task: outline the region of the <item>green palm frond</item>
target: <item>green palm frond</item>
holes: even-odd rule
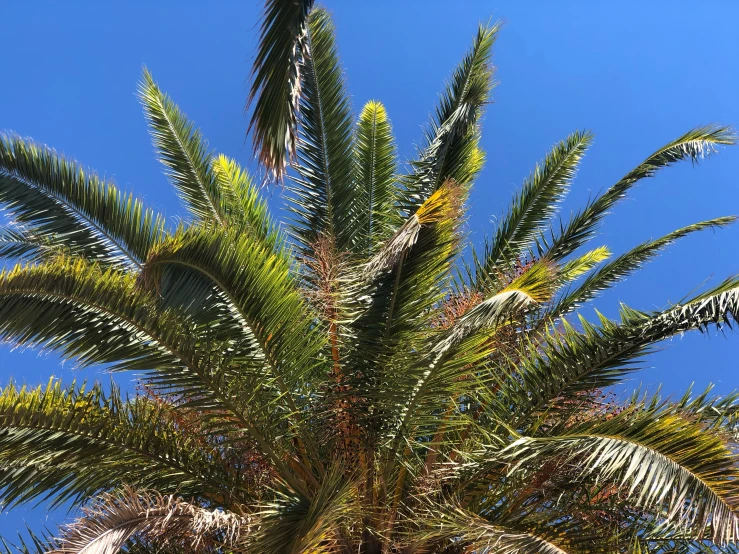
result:
[[[465,237],[466,201],[484,162],[480,122],[494,85],[491,56],[500,25],[480,26],[471,48],[446,85],[416,160],[399,176],[395,142],[385,107],[373,100],[354,115],[337,51],[336,32],[327,11],[306,0],[267,0],[250,98],[255,149],[266,170],[281,180],[290,171],[284,231],[251,175],[233,159],[210,150],[201,133],[145,71],[139,90],[158,157],[191,216],[171,226],[140,202],[47,148],[10,135],[0,138],[0,207],[8,216],[0,230],[0,257],[18,264],[0,273],[0,342],[51,351],[82,366],[137,372],[138,392],[123,398],[115,385],[25,388],[10,384],[0,393],[0,501],[10,506],[38,499],[88,510],[55,540],[29,539],[19,551],[62,552],[331,554],[591,553],[736,551],[739,543],[739,391],[718,397],[708,389],[673,400],[637,391],[625,402],[612,392],[660,342],[690,330],[730,329],[739,317],[739,279],[733,278],[661,311],[646,313],[622,307],[620,321],[569,319],[568,314],[627,277],[674,241],[702,229],[725,227],[735,218],[718,218],[682,228],[611,259],[609,247],[589,244],[601,220],[635,183],[680,160],[697,160],[735,139],[727,127],[698,127],[661,149],[553,231],[552,222],[592,137],[580,131],[557,143],[526,180],[480,255]]]
[[[16,222],[37,235],[43,234],[47,241],[84,254],[88,259],[107,264],[123,264],[139,267],[152,245],[162,236],[163,222],[161,216],[146,208],[141,201],[120,191],[111,183],[107,183],[75,162],[66,159],[50,149],[14,135],[0,135],[0,204]]]
[[[148,70],[144,70],[142,80],[139,86],[139,96],[144,108],[153,144],[171,182],[188,209],[197,221],[216,221],[221,225],[226,225],[226,210],[233,201],[229,194],[230,190],[221,187],[212,166],[212,156],[201,133],[172,100],[169,96],[161,91]]]
[[[237,226],[240,231],[263,243],[264,247],[271,251],[280,250],[284,240],[269,211],[266,200],[260,193],[252,178],[245,169],[241,168],[236,161],[224,155],[218,155],[212,160],[213,172],[221,190],[228,191],[227,195],[233,199],[232,205],[226,206],[226,217],[231,224]]]
[[[327,11],[321,8],[312,11],[308,19],[306,42],[306,54],[303,61],[302,76],[303,81],[299,121],[298,160],[294,166],[298,174],[292,187],[291,209],[295,215],[291,233],[308,254],[321,236],[335,239],[336,247],[341,251],[353,248],[358,230],[353,204],[358,201],[353,178],[352,150],[353,132],[351,108],[335,43],[335,29]]]
[[[587,252],[582,255],[567,262],[560,267],[560,280],[563,285],[572,281],[595,268],[599,264],[609,258],[611,254],[607,247],[601,246]]]
[[[284,474],[288,473],[270,436],[277,432],[273,411],[265,412],[265,406],[273,406],[275,396],[280,396],[273,388],[262,386],[262,360],[254,345],[242,339],[227,342],[212,340],[188,318],[175,311],[158,309],[156,297],[140,290],[138,276],[122,275],[113,270],[104,271],[83,261],[60,258],[54,262],[37,266],[19,267],[0,275],[0,336],[17,344],[55,349],[84,365],[107,364],[114,370],[137,370],[150,372],[149,384],[162,390],[185,396],[201,411],[200,417],[212,432],[234,434],[242,440],[257,441],[260,450],[273,460]],[[211,418],[212,412],[229,414],[225,418]]]
[[[489,101],[491,88],[495,85],[492,81],[493,69],[491,64],[492,48],[501,25],[497,23],[491,26],[480,26],[471,49],[457,68],[441,97],[418,159],[411,162],[413,172],[401,179],[404,187],[402,207],[410,214],[447,180],[451,179],[462,185],[468,185],[481,168],[484,157],[478,147],[479,136],[477,126],[483,108]]]
[[[55,506],[70,500],[76,503],[84,502],[97,493],[130,482],[136,482],[163,492],[202,496],[221,505],[250,497],[240,480],[226,470],[227,454],[199,432],[196,422],[186,425],[168,404],[144,398],[124,399],[115,386],[107,396],[100,385],[63,387],[58,381],[35,389],[19,388],[10,383],[0,394],[0,491],[4,506],[12,506],[38,497],[52,498]]]
[[[193,227],[174,235],[155,250],[147,261],[145,279],[156,281],[159,269],[168,266],[183,267],[200,274],[223,294],[239,325],[231,331],[237,337],[245,327],[250,329],[257,341],[265,362],[281,375],[290,390],[315,369],[318,354],[325,341],[315,327],[312,315],[301,297],[287,261],[277,253],[266,250],[246,236],[211,227]]]
[[[482,263],[477,272],[479,276],[475,283],[475,288],[485,288],[485,284],[496,279],[494,272],[516,261],[534,245],[534,241],[554,214],[559,204],[568,190],[581,160],[592,141],[592,135],[588,133],[576,132],[557,144],[526,180],[520,192],[514,196],[510,209],[499,225],[493,240],[487,245]]]
[[[370,101],[363,108],[357,123],[355,143],[357,166],[357,194],[361,196],[364,207],[358,211],[357,248],[359,252],[372,253],[376,245],[380,244],[400,223],[396,205],[398,192],[396,186],[397,154],[391,127],[384,107],[380,102]]]
[[[0,551],[4,554],[44,554],[52,550],[57,546],[57,542],[49,531],[42,533],[36,533],[27,527],[25,535],[18,531],[17,538],[13,541],[0,537]]]
[[[739,281],[732,279],[685,303],[654,314],[639,313],[622,306],[621,324],[616,323],[601,316],[600,326],[594,326],[581,317],[580,322],[584,330],[581,334],[564,321],[561,329],[553,329],[545,338],[543,344],[528,352],[521,360],[521,367],[513,369],[518,377],[508,379],[504,385],[502,405],[517,406],[521,417],[544,409],[561,396],[570,397],[582,391],[608,387],[633,370],[636,363],[660,341],[689,330],[705,330],[710,325],[729,325],[739,317]]]
[[[260,511],[258,515],[263,525],[262,530],[257,532],[248,546],[256,552],[267,554],[280,554],[284,552],[300,552],[329,551],[335,544],[343,542],[342,536],[343,528],[352,518],[357,516],[357,495],[356,484],[343,476],[341,471],[334,470],[329,472],[317,491],[309,496],[300,495],[290,491],[280,491],[274,500]]]
[[[620,282],[627,276],[637,270],[643,265],[672,243],[694,232],[703,230],[720,228],[736,222],[736,217],[730,216],[713,219],[687,226],[672,232],[658,239],[645,242],[618,257],[586,277],[582,284],[573,291],[567,293],[552,309],[552,313],[557,316],[563,315],[575,309],[584,303],[596,297],[598,293]]]
[[[552,231],[550,241],[542,237],[539,251],[541,255],[545,254],[557,260],[564,258],[586,243],[594,234],[598,225],[608,212],[619,200],[623,199],[629,190],[640,180],[654,176],[658,170],[689,158],[693,163],[717,151],[718,146],[735,144],[736,138],[731,128],[718,126],[707,126],[694,129],[659,149],[605,192],[589,203],[586,208],[573,216],[567,224],[562,226],[557,235]]]
[[[296,155],[297,123],[301,92],[301,61],[305,53],[308,16],[313,5],[313,0],[288,1],[284,0],[266,0],[265,11],[261,26],[259,48],[254,61],[252,73],[253,78],[247,106],[254,105],[249,127],[253,134],[254,147],[262,164],[279,178],[283,176],[288,160]]]
[[[540,554],[569,554],[574,551],[569,549],[566,537],[558,536],[553,532],[542,534],[547,531],[542,528],[537,530],[542,536],[513,522],[491,522],[473,512],[455,505],[453,500],[447,504],[429,507],[429,516],[419,518],[421,530],[410,535],[414,541],[409,548],[411,552],[437,551],[432,547],[437,547],[441,552],[459,546],[470,552],[483,552],[494,551],[501,554],[521,554],[529,552]]]
[[[0,258],[6,259],[30,261],[37,261],[52,256],[60,251],[60,248],[51,241],[43,234],[39,234],[26,228],[17,226],[8,226],[4,227],[0,227]]]
[[[238,337],[235,344],[228,345],[234,364],[249,364],[236,373],[250,380],[254,395],[240,398],[238,404],[245,407],[256,400],[256,395],[267,395],[255,411],[261,421],[274,423],[282,418],[300,419],[297,397],[302,397],[304,384],[320,377],[320,358],[326,339],[298,290],[288,262],[282,254],[269,251],[246,235],[226,232],[219,228],[206,227],[202,228],[193,227],[174,236],[160,245],[147,262],[144,280],[158,282],[161,269],[181,267],[198,274],[216,288],[227,307],[232,337]],[[245,370],[250,366],[260,370],[252,373]],[[310,443],[310,438],[304,435],[303,440]]]

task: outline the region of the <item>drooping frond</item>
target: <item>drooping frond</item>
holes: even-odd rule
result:
[[[287,260],[278,254],[264,249],[260,243],[252,241],[249,236],[226,232],[212,227],[191,227],[165,241],[153,252],[146,265],[148,272],[146,278],[156,282],[156,274],[163,266],[183,267],[198,273],[220,291],[228,302],[238,326],[231,331],[237,337],[244,326],[254,334],[267,364],[281,375],[290,390],[298,384],[303,376],[310,375],[316,368],[318,352],[324,342],[318,330],[314,328],[313,319],[298,290]]]
[[[357,162],[357,195],[361,197],[362,205],[357,208],[358,221],[357,226],[357,251],[369,254],[399,225],[399,216],[396,205],[398,192],[395,184],[397,165],[397,154],[391,127],[384,107],[380,102],[370,101],[364,106],[357,123],[355,143],[355,154]]]
[[[80,260],[61,259],[39,266],[19,267],[0,275],[0,336],[17,344],[54,349],[83,364],[110,364],[111,369],[148,371],[150,385],[191,399],[203,413],[203,420],[213,432],[236,435],[237,439],[255,441],[260,451],[274,462],[286,479],[290,479],[289,472],[276,452],[272,437],[280,421],[263,411],[266,406],[272,406],[276,391],[264,385],[260,371],[264,363],[254,345],[244,340],[226,341],[210,338],[206,329],[199,328],[188,318],[176,311],[159,309],[156,297],[142,290],[137,276],[120,274],[112,270],[105,272]],[[221,419],[208,418],[213,412],[228,414]]]
[[[431,351],[444,352],[455,342],[461,338],[482,329],[492,328],[497,325],[511,321],[514,317],[519,316],[524,310],[533,306],[550,300],[557,282],[556,272],[549,263],[539,261],[503,289],[478,303],[468,311],[453,325],[445,339],[436,345]]]
[[[221,188],[212,166],[212,157],[201,133],[172,100],[169,96],[162,92],[154,81],[152,75],[145,69],[139,87],[139,98],[143,105],[153,144],[171,182],[190,213],[199,221],[216,221],[222,225],[226,223],[225,209],[233,201],[228,195],[230,190]]]
[[[145,207],[141,201],[118,190],[117,186],[102,180],[95,174],[84,169],[80,165],[61,156],[54,151],[17,136],[0,135],[0,204],[16,222],[37,235],[43,235],[48,242],[82,254],[90,260],[106,264],[138,266],[162,234],[163,222],[161,217]]]
[[[539,535],[512,522],[491,522],[473,512],[453,504],[454,500],[450,499],[443,505],[432,505],[427,508],[428,514],[419,518],[420,530],[410,535],[412,541],[408,551],[433,552],[451,550],[462,547],[464,552],[494,552],[502,554],[571,554],[566,545],[566,537],[558,536],[550,531],[551,536],[544,535],[545,529],[538,529]],[[565,545],[557,545],[561,541]]]
[[[540,253],[545,253],[557,261],[564,258],[586,243],[594,234],[599,223],[612,207],[640,180],[654,175],[658,170],[682,160],[689,159],[694,163],[716,151],[718,146],[735,144],[736,138],[730,128],[717,126],[707,126],[694,129],[677,139],[662,147],[605,192],[589,203],[586,208],[573,216],[567,224],[563,225],[556,236],[553,230],[551,241],[543,240],[539,247]]]
[[[714,229],[726,226],[734,222],[737,217],[730,216],[700,222],[674,231],[658,239],[645,242],[618,257],[588,276],[579,287],[565,295],[552,309],[553,314],[557,316],[566,314],[586,302],[594,298],[600,292],[616,284],[654,257],[663,249],[677,240],[697,231],[708,229]]]
[[[521,190],[514,197],[509,211],[500,223],[493,239],[487,247],[475,284],[476,288],[484,288],[486,283],[495,277],[495,273],[499,268],[511,265],[527,252],[553,215],[564,196],[567,192],[581,160],[592,140],[592,134],[581,132],[575,132],[554,146],[552,150],[525,181]]]
[[[302,77],[303,81],[300,105],[298,152],[298,162],[294,166],[298,174],[292,186],[291,209],[296,216],[290,231],[307,253],[321,237],[331,237],[340,251],[352,249],[356,240],[357,218],[355,203],[359,201],[355,192],[352,150],[353,128],[349,98],[345,89],[343,71],[339,62],[335,41],[335,30],[327,10],[320,8],[312,11],[309,16],[306,39],[306,54],[303,61]]]
[[[390,270],[406,257],[417,242],[422,228],[426,226],[446,221],[452,221],[458,216],[459,204],[459,192],[456,184],[452,182],[434,192],[403,224],[397,231],[382,244],[379,250],[367,263],[364,274],[364,278],[369,281],[375,279],[381,272]]]
[[[497,23],[491,26],[480,26],[471,49],[454,72],[451,79],[442,95],[426,138],[426,143],[419,154],[419,158],[411,162],[413,172],[402,179],[404,187],[402,206],[410,214],[446,181],[451,179],[462,185],[468,185],[479,170],[484,157],[479,149],[477,124],[483,108],[488,102],[493,84],[492,80],[493,70],[491,63],[492,49],[501,25]]]
[[[308,15],[313,5],[313,0],[288,1],[284,0],[267,0],[261,27],[259,46],[252,70],[252,83],[246,107],[254,105],[249,127],[253,134],[254,148],[262,164],[278,178],[283,176],[288,160],[296,154],[297,121],[301,92],[301,63],[305,47]]]
[[[185,268],[198,274],[218,291],[226,305],[232,325],[230,330],[231,336],[237,338],[237,345],[231,347],[237,355],[243,347],[248,356],[244,361],[237,358],[233,362],[254,364],[261,370],[251,373],[242,368],[237,374],[249,379],[255,393],[268,395],[257,404],[255,396],[241,396],[238,404],[246,407],[255,402],[253,417],[264,425],[271,427],[281,423],[283,417],[292,420],[302,434],[302,438],[309,444],[310,440],[299,423],[301,416],[296,398],[301,397],[300,391],[306,382],[321,378],[321,352],[326,340],[298,290],[287,259],[282,254],[269,251],[246,235],[228,232],[212,227],[191,227],[172,237],[153,252],[146,265],[145,279],[156,283],[163,268]]]
[[[596,477],[599,482],[614,481],[634,506],[672,522],[700,540],[708,533],[715,544],[721,545],[736,541],[739,531],[739,518],[735,513],[739,502],[735,492],[735,482],[739,474],[732,450],[716,434],[706,433],[706,428],[678,415],[654,408],[630,407],[619,413],[592,417],[590,421],[572,428],[563,433],[538,438],[522,437],[512,444],[503,452],[515,465],[532,464],[540,467],[547,458],[557,459],[559,464],[576,463],[579,478]]]
[[[185,419],[178,418],[171,406],[148,398],[123,399],[115,386],[107,396],[100,385],[63,387],[59,382],[51,382],[44,388],[28,389],[9,384],[0,394],[0,498],[6,507],[38,497],[52,499],[55,506],[70,500],[76,503],[84,502],[99,492],[131,482],[161,491],[207,497],[219,504],[229,504],[234,498],[243,501],[248,495],[239,481],[226,470],[227,455],[200,433],[194,421],[188,426]]]
[[[142,538],[155,543],[174,543],[190,552],[206,552],[214,545],[232,546],[238,543],[242,535],[249,535],[251,522],[245,517],[224,511],[207,509],[187,502],[173,495],[166,496],[156,493],[125,488],[118,493],[107,493],[100,496],[93,505],[85,508],[83,517],[66,527],[57,549],[48,554],[112,554],[118,552],[133,538]]]

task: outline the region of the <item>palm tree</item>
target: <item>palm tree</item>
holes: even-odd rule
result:
[[[602,391],[623,380],[658,342],[686,331],[728,327],[739,314],[739,280],[735,278],[655,313],[622,308],[620,320],[572,318],[572,314],[680,238],[697,231],[728,225],[732,216],[696,223],[612,258],[606,246],[590,246],[604,217],[638,182],[681,160],[695,161],[735,140],[729,129],[714,126],[694,129],[661,148],[565,222],[554,218],[593,137],[577,131],[555,145],[527,178],[484,248],[474,249],[463,237],[465,199],[484,162],[478,122],[492,89],[491,52],[499,26],[482,26],[445,88],[417,157],[400,173],[390,123],[382,103],[369,102],[355,121],[338,60],[331,17],[308,1],[268,0],[254,76],[252,129],[260,159],[285,185],[291,220],[278,226],[252,177],[232,159],[212,153],[194,125],[145,72],[139,90],[157,154],[190,215],[175,226],[134,197],[45,146],[10,134],[0,139],[0,203],[14,221],[0,235],[0,255],[19,263],[0,275],[0,338],[13,344],[56,350],[79,364],[140,373],[140,389],[128,396],[114,386],[50,383],[35,389],[8,384],[0,397],[0,498],[7,507],[42,499],[83,508],[80,517],[55,538],[33,537],[20,550],[77,553],[203,552],[412,554],[433,553],[736,552],[739,535],[739,470],[735,424],[739,395],[717,398],[708,391],[674,400],[637,393],[627,402],[614,402]]]

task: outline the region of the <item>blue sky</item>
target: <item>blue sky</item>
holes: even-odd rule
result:
[[[616,180],[662,144],[701,124],[720,123],[739,126],[739,2],[555,2],[406,0],[361,2],[338,0],[328,2],[338,29],[338,41],[356,111],[370,98],[385,102],[404,160],[411,156],[444,82],[467,48],[479,22],[497,18],[507,22],[495,49],[499,84],[483,122],[483,144],[489,160],[472,196],[468,231],[478,244],[491,231],[518,185],[552,144],[576,129],[591,129],[597,136],[562,210],[565,215]],[[33,137],[84,163],[172,217],[184,214],[155,159],[135,91],[144,64],[159,83],[200,126],[213,147],[255,168],[243,108],[257,36],[258,2],[59,2],[36,1],[4,4],[0,24],[3,41],[0,128]],[[643,241],[696,221],[739,212],[739,147],[732,147],[696,167],[684,163],[640,184],[603,225],[599,241],[619,253]],[[739,225],[688,237],[596,303],[607,316],[615,316],[620,301],[642,310],[659,308],[686,295],[696,287],[739,272]],[[736,358],[739,336],[710,333],[675,339],[649,358],[627,387],[663,385],[663,392],[677,394],[694,382],[699,389],[713,381],[719,394],[739,387]],[[67,380],[95,376],[95,371],[80,372],[51,353],[19,352],[0,345],[0,386],[10,379],[29,383],[46,382],[52,374]],[[0,515],[0,535],[10,536],[26,522],[34,528],[62,518],[64,514],[47,514],[43,506]],[[272,204],[279,204],[279,190],[273,190]],[[131,382],[129,375],[118,375],[119,383]]]

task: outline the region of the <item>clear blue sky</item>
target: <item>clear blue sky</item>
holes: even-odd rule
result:
[[[719,2],[559,2],[403,0],[383,1],[326,0],[338,26],[338,40],[356,110],[368,99],[381,99],[387,106],[403,158],[412,155],[442,85],[470,43],[478,22],[501,18],[507,23],[496,47],[499,86],[483,122],[488,164],[473,192],[469,226],[473,238],[480,243],[526,175],[554,142],[578,128],[595,131],[596,143],[586,158],[563,212],[578,208],[589,196],[607,187],[659,146],[695,126],[707,123],[739,124],[739,2]],[[126,190],[133,190],[170,217],[182,213],[154,155],[134,90],[144,64],[161,85],[200,126],[213,147],[254,167],[243,108],[249,70],[257,38],[258,1],[220,2],[35,2],[5,3],[0,12],[1,57],[0,128],[33,137],[98,170]],[[617,253],[694,221],[739,213],[739,147],[731,147],[697,167],[685,163],[639,185],[602,227],[601,241]],[[739,270],[739,225],[726,230],[690,236],[597,303],[599,310],[614,317],[620,301],[647,311],[677,300],[708,279],[713,283]],[[678,393],[694,381],[700,389],[713,381],[722,394],[739,386],[736,357],[739,335],[677,338],[649,359],[627,387],[663,385],[663,392]],[[19,352],[0,346],[0,385],[12,378],[27,383],[45,382],[53,374],[67,380],[81,374],[52,354]],[[27,522],[37,530],[46,519],[44,507],[0,515],[0,535],[11,536]],[[119,382],[130,382],[130,376],[118,375]]]

